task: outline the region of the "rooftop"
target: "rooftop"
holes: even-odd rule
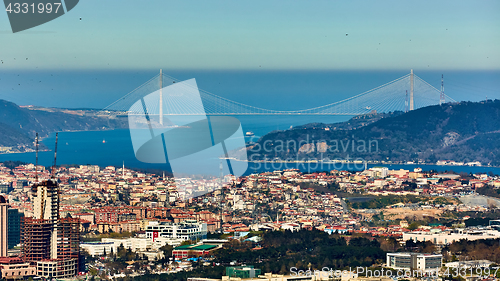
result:
[[[219,247],[215,245],[182,245],[175,248],[173,249],[176,250],[209,250]]]

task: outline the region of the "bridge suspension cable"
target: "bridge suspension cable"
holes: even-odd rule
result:
[[[198,106],[186,96],[163,93],[162,98],[162,103],[149,101],[148,114],[153,115],[159,115],[163,110],[163,115],[293,115],[357,115],[378,112],[405,111],[406,97],[406,91],[410,91],[411,83],[411,74],[407,74],[382,85],[343,100],[308,109],[287,111],[262,108],[245,104],[222,97],[198,88],[203,105],[202,107]],[[146,99],[149,94],[159,90],[159,85],[167,87],[179,82],[179,80],[164,74],[158,74],[149,80],[102,110],[107,111],[119,112],[133,114],[134,112],[141,113],[143,108],[139,106],[132,107],[138,100]],[[415,109],[431,105],[439,104],[441,91],[437,89],[413,73],[413,99]],[[446,101],[456,101],[449,97],[445,95]],[[162,104],[162,110],[158,107]]]

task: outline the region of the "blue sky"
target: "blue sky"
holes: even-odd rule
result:
[[[12,34],[6,13],[0,11],[0,61],[0,70],[21,69],[29,70],[42,69],[214,69],[272,70],[345,69],[403,69],[414,68],[459,70],[464,69],[500,69],[500,1],[332,1],[312,0],[308,1],[260,0],[184,0],[180,1],[154,0],[82,0],[71,12],[48,23],[23,32]]]

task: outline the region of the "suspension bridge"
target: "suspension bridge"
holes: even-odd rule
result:
[[[375,112],[380,113],[398,111],[407,111],[451,101],[456,101],[444,94],[443,83],[440,91],[416,75],[412,69],[410,73],[387,83],[343,100],[330,103],[325,105],[307,109],[287,111],[268,109],[248,105],[219,96],[204,90],[198,89],[204,108],[190,102],[189,97],[182,97],[182,95],[161,95],[162,89],[180,81],[161,72],[142,85],[103,109],[107,112],[134,114],[133,104],[153,92],[160,91],[159,99],[155,106],[149,110],[149,115],[163,116],[176,115],[360,115]],[[139,108],[137,114],[143,114],[142,108]]]

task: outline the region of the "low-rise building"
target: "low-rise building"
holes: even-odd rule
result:
[[[145,251],[150,248],[151,248],[152,244],[153,244],[151,239],[143,238],[138,238],[132,237],[134,238],[104,238],[103,237],[102,242],[106,243],[110,242],[114,244],[112,248],[117,249],[122,245],[125,249],[130,249],[132,252]]]
[[[395,269],[408,270],[418,270],[422,272],[436,271],[440,269],[442,265],[442,255],[440,254],[409,253],[387,253],[387,267]]]
[[[494,262],[487,260],[472,260],[468,261],[459,261],[449,262],[444,264],[445,267],[456,268],[487,268],[491,266]]]
[[[255,267],[251,265],[249,266],[242,266],[230,267],[226,267],[226,276],[232,277],[236,277],[244,279],[250,278],[254,278],[260,275],[262,270],[254,268]]]
[[[485,229],[458,229],[451,231],[441,231],[437,232],[429,231],[419,231],[407,232],[403,233],[403,241],[411,240],[416,241],[424,242],[429,241],[437,245],[446,245],[464,239],[470,241],[484,239],[495,239],[500,238],[500,232],[490,228]]]
[[[207,256],[210,252],[219,248],[219,246],[215,245],[210,245],[207,244],[203,245],[185,245],[179,246],[173,249],[172,254],[176,259],[188,258],[204,256]]]
[[[201,223],[195,220],[187,220],[179,223],[175,223],[165,222],[157,223],[151,222],[148,226],[146,230],[146,237],[150,239],[154,240],[159,237],[174,238],[179,238],[185,240],[189,240],[194,241],[208,238],[207,237],[207,223]]]
[[[25,262],[21,259],[16,257],[0,257],[0,279],[22,279],[26,277],[35,276],[36,272],[36,268],[32,266],[27,262]]]
[[[111,253],[111,252],[115,252],[116,253],[115,243],[113,242],[82,242],[84,243],[80,243],[80,247],[85,250],[93,257]]]
[[[78,259],[57,259],[53,260],[49,260],[37,261],[36,266],[36,275],[40,277],[50,278],[70,278],[74,277],[77,273],[78,265]]]

